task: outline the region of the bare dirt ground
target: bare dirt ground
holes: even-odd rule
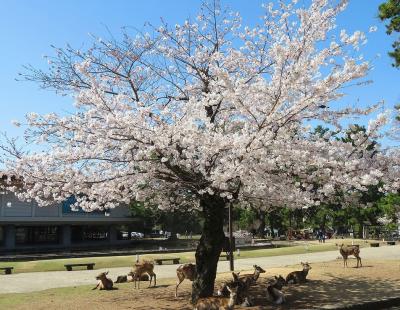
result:
[[[323,263],[314,263],[308,277],[309,281],[302,285],[291,285],[283,289],[287,297],[287,304],[280,306],[274,306],[267,300],[265,283],[267,278],[279,274],[286,276],[290,271],[302,269],[300,265],[281,268],[264,268],[268,271],[262,275],[251,291],[256,306],[249,308],[235,307],[235,309],[320,309],[328,305],[342,305],[360,303],[366,301],[379,300],[390,297],[400,297],[400,262],[395,260],[364,260],[362,268],[354,268],[356,261],[349,258],[349,268],[343,269],[342,259]],[[174,279],[162,279],[155,288],[147,288],[147,283],[142,283],[143,288],[134,290],[132,283],[118,284],[118,289],[111,291],[91,291],[89,286],[70,288],[66,291],[59,289],[27,294],[23,294],[26,300],[21,300],[16,304],[7,306],[7,309],[132,309],[150,310],[155,309],[169,309],[180,310],[193,309],[189,302],[190,297],[191,285],[190,281],[184,281],[179,288],[180,297],[174,298]],[[217,284],[223,280],[231,277],[228,273],[218,276]]]

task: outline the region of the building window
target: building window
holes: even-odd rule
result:
[[[21,226],[16,228],[16,245],[25,245],[46,244],[59,244],[59,231],[60,231],[58,226]]]
[[[108,228],[107,226],[72,226],[71,228],[72,242],[98,241],[102,241],[107,240],[109,235]]]
[[[3,245],[4,243],[4,230],[2,226],[0,226],[0,245]]]

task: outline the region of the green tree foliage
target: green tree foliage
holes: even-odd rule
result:
[[[386,25],[387,31],[386,31],[389,35],[395,32],[400,32],[400,0],[388,0],[379,6],[379,16],[381,20],[389,20],[389,24]],[[392,45],[393,49],[389,54],[394,60],[393,66],[398,67],[400,66],[400,39],[396,39]]]
[[[382,210],[383,210],[385,215],[385,217],[392,221],[388,224],[387,223],[388,228],[393,229],[395,229],[400,218],[400,194],[388,194],[379,201],[379,205]]]
[[[256,214],[256,212],[250,208],[246,209],[239,208],[235,208],[234,211],[234,218],[239,229],[244,230],[252,229],[253,228],[253,224],[256,220],[257,219]]]
[[[139,218],[144,221],[146,229],[150,230],[157,226],[160,230],[183,234],[186,232],[199,233],[201,230],[201,218],[198,211],[191,208],[182,208],[178,210],[160,210],[156,205],[149,205],[145,206],[143,202],[132,202],[130,205],[131,216]]]

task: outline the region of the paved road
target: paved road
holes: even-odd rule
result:
[[[19,293],[37,291],[59,287],[69,287],[74,286],[96,284],[95,277],[99,272],[98,270],[69,271],[44,272],[26,273],[7,275],[0,275],[0,293]],[[250,270],[254,264],[260,265],[265,268],[272,267],[281,267],[298,264],[301,261],[307,261],[311,263],[330,261],[336,259],[339,255],[338,251],[329,251],[325,252],[266,257],[241,259],[235,261],[235,270]],[[362,259],[379,259],[400,260],[400,245],[394,246],[387,246],[376,248],[363,248],[361,252]],[[172,278],[176,277],[176,265],[163,265],[161,266],[156,266],[155,271],[158,278]],[[109,268],[109,276],[115,280],[118,275],[128,274],[130,267],[122,268]],[[218,272],[229,272],[229,262],[223,261],[218,263]]]

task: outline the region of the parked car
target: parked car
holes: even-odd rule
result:
[[[126,231],[122,231],[120,232],[122,237],[124,240],[129,239],[129,232]]]
[[[144,234],[139,232],[131,232],[131,238],[136,239],[140,239],[144,238]]]

